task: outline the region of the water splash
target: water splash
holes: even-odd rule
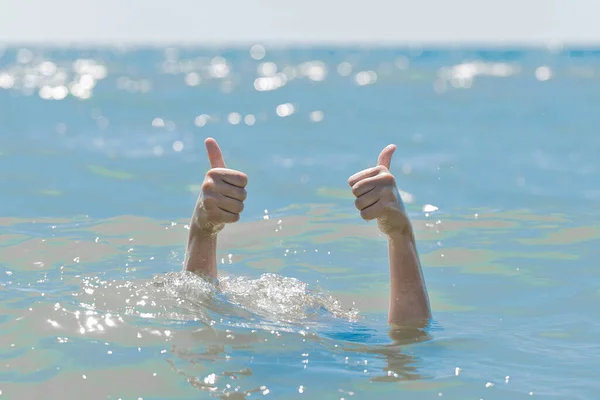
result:
[[[308,284],[297,279],[270,273],[266,273],[255,279],[244,277],[225,277],[220,281],[221,288],[228,297],[230,301],[264,318],[277,321],[296,322],[314,318],[324,313],[328,313],[335,317],[351,320],[355,320],[359,317],[357,309],[344,310],[337,299],[326,293],[315,292],[310,289]]]

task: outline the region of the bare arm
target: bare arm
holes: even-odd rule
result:
[[[389,323],[393,325],[414,324],[420,325],[427,322],[431,317],[429,301],[413,234],[411,227],[409,232],[395,236],[389,236],[388,242],[390,269],[390,301],[388,319]]]
[[[190,228],[184,264],[185,270],[216,279],[217,275],[216,250],[217,240],[217,233],[204,232],[195,222],[193,218]]]
[[[216,249],[218,232],[222,230],[225,224],[237,222],[244,207],[243,203],[246,198],[246,192],[247,176],[241,172],[226,168],[220,148],[214,139],[208,138],[205,142],[211,168],[206,174],[198,200],[191,221],[184,265],[184,269],[198,274],[213,278],[217,277]]]
[[[392,155],[396,148],[393,144],[385,148],[381,153],[376,167],[364,170],[350,177],[348,181],[356,198],[355,204],[363,219],[368,220],[377,219],[380,230],[388,236],[389,259],[390,265],[390,301],[388,319],[390,324],[397,326],[408,326],[421,325],[430,319],[431,315],[428,296],[417,251],[412,227],[404,208],[394,177],[389,170]]]

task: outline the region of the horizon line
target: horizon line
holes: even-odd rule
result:
[[[315,48],[336,47],[402,48],[408,50],[447,49],[537,49],[547,49],[551,51],[557,51],[573,49],[600,49],[600,40],[559,41],[555,40],[517,41],[446,41],[425,40],[421,41],[407,40],[362,40],[358,41],[330,40],[225,40],[141,40],[137,39],[111,40],[7,40],[0,37],[0,48],[29,47],[73,47],[106,47],[110,48],[129,47],[155,48],[174,47],[206,47],[249,48],[256,45],[274,49],[278,48],[309,47]]]

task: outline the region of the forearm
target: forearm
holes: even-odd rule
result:
[[[414,235],[411,227],[399,235],[390,235],[388,244],[390,264],[390,294],[389,323],[395,325],[419,324],[428,320],[431,316],[429,301],[415,242]]]
[[[217,234],[204,231],[192,222],[190,229],[184,264],[184,269],[188,271],[217,279],[216,244],[217,246]]]
[[[190,225],[190,229],[186,251],[184,265],[185,270],[216,279],[217,275],[216,247],[217,243],[217,233],[222,230],[225,224],[237,222],[243,209],[243,202],[246,198],[247,177],[244,173],[226,168],[221,150],[214,138],[206,138],[205,144],[210,165],[210,169],[205,176]]]

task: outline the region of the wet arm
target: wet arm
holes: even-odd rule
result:
[[[217,266],[216,257],[217,235],[223,228],[225,224],[237,222],[244,207],[243,203],[246,198],[246,188],[248,177],[242,172],[226,168],[221,150],[214,138],[206,138],[205,144],[211,168],[206,174],[191,222],[184,264],[184,269],[213,279],[217,279]]]
[[[217,233],[208,231],[199,226],[194,215],[191,222],[184,264],[185,270],[216,279],[217,275],[216,248],[217,244]]]
[[[417,251],[413,230],[409,228],[398,234],[390,234],[388,241],[390,268],[390,290],[389,323],[393,325],[409,325],[426,323],[430,319],[431,314],[428,296]]]

